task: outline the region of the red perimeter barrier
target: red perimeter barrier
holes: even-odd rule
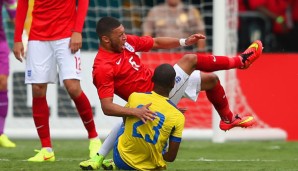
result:
[[[254,111],[260,119],[266,123],[271,127],[277,127],[285,130],[288,135],[288,140],[298,140],[298,125],[295,123],[298,119],[297,101],[298,95],[298,54],[279,54],[276,53],[272,54],[263,54],[248,70],[237,70],[237,75],[242,91],[246,98],[249,105]],[[182,100],[178,106],[182,107],[186,107],[190,110],[185,114],[186,118],[186,127],[205,128],[211,128],[211,104],[205,100],[194,103],[188,100]],[[168,63],[172,64],[176,63],[183,54],[179,53],[175,54],[171,53],[142,53],[142,59],[143,63],[153,68],[162,63]],[[206,99],[205,94],[201,92],[200,99]]]
[[[243,93],[246,97],[249,104],[259,117],[259,118],[272,127],[278,127],[284,129],[288,135],[288,140],[298,140],[298,124],[295,123],[298,119],[298,67],[297,69],[298,61],[298,54],[271,53],[273,54],[264,54],[247,70],[238,70],[237,73]]]

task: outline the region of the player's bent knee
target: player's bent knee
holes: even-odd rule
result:
[[[185,55],[181,58],[179,62],[187,63],[195,65],[197,64],[197,55],[193,54],[187,54]]]
[[[207,73],[201,72],[201,90],[209,90],[213,88],[218,84],[219,80],[218,76],[216,74],[212,73]]]

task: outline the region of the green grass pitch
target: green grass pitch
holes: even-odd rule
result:
[[[213,143],[209,141],[183,141],[180,148],[176,161],[172,163],[168,163],[168,170],[216,171],[298,171],[298,142],[272,141],[240,141],[221,143]],[[3,171],[80,171],[79,162],[88,159],[88,140],[60,140],[54,139],[52,142],[55,150],[56,162],[51,162],[37,163],[27,162],[26,159],[34,155],[36,153],[32,150],[41,148],[38,140],[26,140],[20,139],[14,141],[17,143],[17,147],[13,149],[0,148],[0,170]],[[112,157],[110,154],[108,158]]]

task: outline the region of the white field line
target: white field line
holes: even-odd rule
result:
[[[82,159],[76,158],[58,158],[60,159],[56,159],[55,162],[71,161],[78,161],[79,162],[87,160],[89,158],[80,158]],[[21,160],[13,160],[4,158],[0,158],[0,162],[4,162],[17,161],[21,161],[28,162],[27,159]]]
[[[178,159],[174,161],[181,162],[275,162],[284,161],[282,160],[274,160],[258,159],[245,159],[247,160],[239,159],[209,159],[203,158],[200,158],[196,159]],[[298,158],[294,158],[293,161],[298,161]]]
[[[211,159],[203,158],[200,158],[196,159],[176,159],[175,162],[280,162],[284,160],[275,160],[257,159],[249,159],[245,160],[241,159]],[[88,159],[70,158],[58,158],[60,159],[56,159],[55,162],[64,161],[83,161]],[[12,160],[4,158],[0,158],[1,163],[2,162],[5,162],[16,161],[16,160]],[[298,161],[298,158],[293,158],[293,161]],[[25,160],[18,160],[19,161],[23,161],[28,162],[28,161],[24,159]]]

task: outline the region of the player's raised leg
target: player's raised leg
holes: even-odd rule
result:
[[[259,58],[262,53],[263,48],[262,43],[261,41],[257,40],[255,41],[241,54],[239,55],[242,57],[242,61],[243,65],[241,68],[242,69],[247,69],[255,60]]]
[[[213,73],[205,73],[201,72],[201,90],[205,90],[208,100],[211,102],[218,113],[221,119],[220,124],[220,129],[224,130],[225,131],[230,129],[234,127],[248,127],[252,126],[255,122],[254,118],[251,114],[241,115],[237,114],[233,114],[231,110],[224,90],[217,76]]]
[[[182,57],[177,63],[186,73],[190,75],[194,70],[198,70],[208,72],[212,72],[222,70],[237,69],[237,68],[241,69],[245,69],[249,67],[253,62],[261,56],[263,47],[261,41],[257,40],[250,45],[247,50],[238,56],[231,57],[225,56],[206,55],[204,54],[187,54]]]

